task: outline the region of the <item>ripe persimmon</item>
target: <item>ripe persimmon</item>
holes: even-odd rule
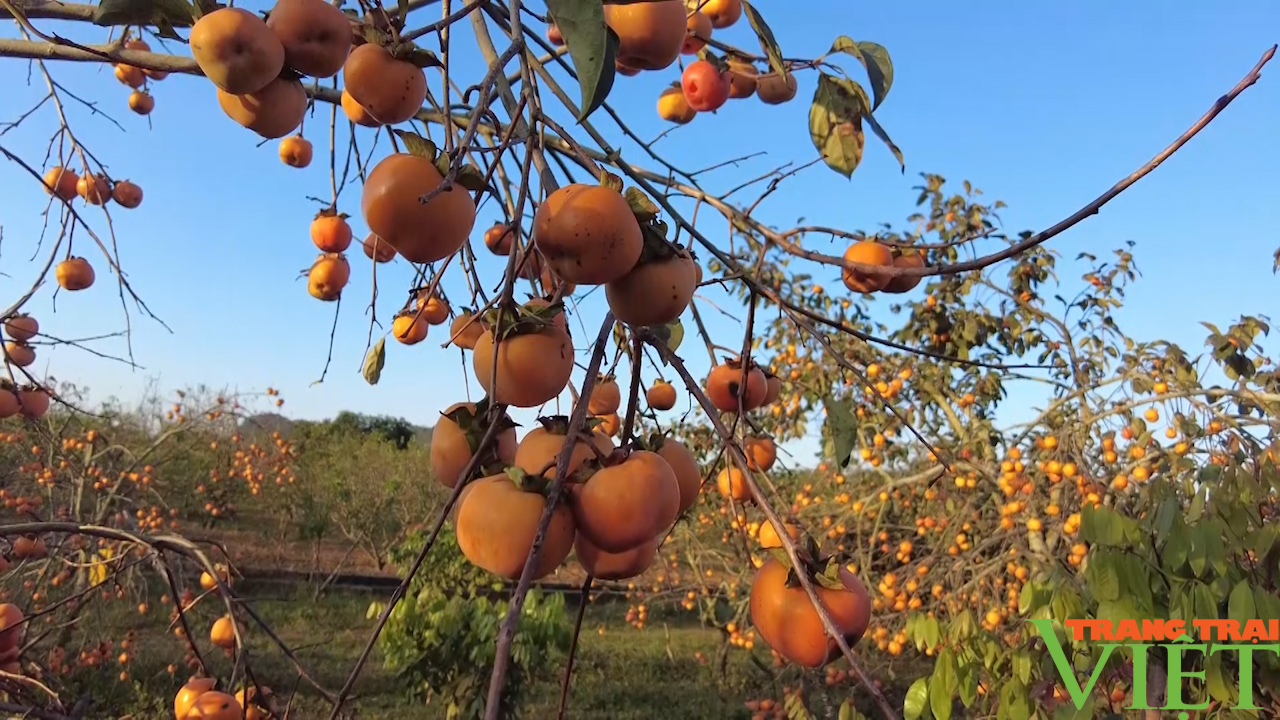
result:
[[[365,127],[378,127],[382,124],[375,118],[371,115],[344,89],[341,94],[340,104],[345,114],[351,122],[357,125]]]
[[[576,556],[583,569],[599,580],[617,581],[630,579],[641,575],[651,566],[664,535],[657,536],[632,549],[619,553],[609,553],[598,548],[579,532],[574,544]]]
[[[468,485],[459,507],[455,527],[458,543],[463,555],[476,566],[509,580],[520,579],[548,500],[540,493],[523,487],[506,473],[479,479]],[[533,580],[538,580],[554,572],[572,551],[575,535],[574,515],[566,503],[560,502],[553,511],[533,573]]]
[[[463,312],[456,316],[450,327],[450,336],[452,344],[463,349],[473,349],[480,336],[487,331],[486,324],[478,317],[474,317],[470,312]]]
[[[785,80],[774,71],[757,77],[756,93],[762,102],[769,105],[780,105],[793,99],[797,92],[797,83],[794,73],[788,72]]]
[[[723,412],[735,412],[739,410],[739,394],[743,396],[742,410],[747,411],[763,406],[768,390],[767,380],[761,370],[755,367],[748,368],[745,373],[745,385],[742,365],[736,361],[728,361],[712,368],[708,376],[704,389],[708,398],[717,409]]]
[[[639,547],[667,529],[677,517],[680,500],[679,484],[670,465],[657,453],[640,450],[633,452],[620,463],[601,468],[584,483],[574,486],[570,496],[574,517],[579,533],[601,551],[620,553]]]
[[[251,93],[231,94],[219,88],[217,94],[220,107],[235,122],[267,139],[277,139],[293,133],[302,123],[308,103],[307,97],[301,82],[296,79],[282,76],[271,81],[264,87]]]
[[[31,419],[40,419],[48,412],[51,400],[49,392],[43,388],[32,386],[25,386],[18,392],[18,399],[22,415]],[[40,541],[40,547],[43,547],[43,541]]]
[[[431,325],[441,325],[448,321],[450,312],[450,308],[448,304],[444,299],[433,295],[424,301],[421,295],[418,299],[418,306],[421,311],[421,316]]]
[[[0,420],[16,416],[21,412],[21,407],[18,393],[6,379],[5,384],[0,384]]]
[[[653,409],[661,411],[669,410],[673,408],[677,399],[676,391],[673,385],[661,379],[656,379],[652,387],[646,392],[646,402]]]
[[[689,305],[696,289],[696,277],[691,259],[683,249],[676,254],[657,258],[637,264],[626,275],[606,285],[606,300],[616,319],[624,323],[635,326],[665,325],[678,319]]]
[[[744,453],[746,457],[748,468],[754,471],[769,471],[776,461],[777,450],[773,439],[766,436],[753,436],[747,438],[743,444]]]
[[[502,223],[496,223],[484,233],[484,241],[487,248],[496,255],[504,256],[508,256],[511,250],[514,238],[514,234],[509,226]]]
[[[10,603],[2,603],[0,607],[0,649],[8,650],[16,646],[21,637],[24,619],[24,614],[18,606]]]
[[[346,91],[373,118],[384,124],[402,123],[414,117],[421,109],[427,94],[426,78],[422,69],[407,61],[398,59],[380,45],[367,43],[352,50],[343,65],[343,79]]]
[[[760,549],[782,548],[782,543],[777,528],[772,522],[766,520],[761,522],[757,537]],[[793,523],[784,523],[785,531],[793,541],[797,543],[801,541],[801,527]]]
[[[264,685],[244,687],[236,693],[235,698],[244,711],[244,720],[271,720],[276,717],[275,712],[277,711],[272,690]]]
[[[278,0],[269,13],[266,24],[279,39],[284,49],[284,64],[301,74],[319,78],[333,77],[342,69],[352,46],[352,22],[338,7],[323,0]]]
[[[151,48],[147,42],[140,38],[131,38],[124,43],[125,49],[143,52],[150,52]],[[152,80],[159,81],[163,80],[169,75],[168,71],[148,69],[143,68],[142,73]]]
[[[804,667],[823,667],[841,654],[835,641],[827,637],[818,613],[802,586],[788,587],[788,567],[771,557],[760,567],[752,583],[749,605],[753,625],[763,640],[782,657]],[[850,645],[855,644],[865,632],[870,620],[871,601],[866,589],[858,578],[842,566],[839,570],[840,581],[844,589],[830,589],[815,582],[815,589],[820,603],[845,641]]]
[[[565,42],[562,33],[559,28],[554,22],[546,28],[546,37],[549,43],[557,47],[565,46]]]
[[[620,75],[629,77],[638,75],[641,71],[639,69],[633,68],[615,60],[615,71]]]
[[[744,502],[751,501],[753,497],[749,486],[741,470],[732,465],[721,470],[717,477],[717,486],[721,495],[736,502]]]
[[[606,24],[617,34],[619,41],[616,62],[634,70],[661,70],[667,68],[678,58],[686,37],[687,27],[687,15],[683,0],[658,0],[650,2],[621,4],[606,4],[604,8]]]
[[[728,61],[730,80],[730,87],[729,98],[734,99],[741,99],[749,97],[757,92],[758,72],[751,62],[730,57]]]
[[[327,302],[336,301],[349,281],[350,277],[350,266],[345,256],[340,254],[322,254],[313,264],[308,273],[308,291],[313,297]]]
[[[881,266],[891,266],[895,263],[892,254],[888,247],[872,240],[862,240],[851,245],[843,255],[845,261]],[[842,271],[842,281],[849,290],[861,293],[871,293],[882,289],[888,284],[890,277],[883,275],[865,273],[845,267]]]
[[[310,235],[313,242],[323,253],[341,253],[347,250],[353,240],[353,233],[344,215],[330,209],[321,212],[314,218],[310,226]]]
[[[473,352],[473,368],[478,382],[494,402],[521,407],[535,407],[556,398],[566,388],[574,368],[574,353],[570,335],[553,321],[532,321],[523,316],[499,329],[499,339],[496,344],[492,334],[486,333],[478,339]]]
[[[553,478],[556,471],[555,464],[568,439],[568,418],[564,416],[548,416],[538,418],[539,425],[531,430],[522,438],[515,451],[512,464],[526,473]],[[566,473],[573,474],[587,461],[601,457],[607,458],[615,449],[614,442],[604,433],[597,429],[590,431],[580,431],[568,460]]]
[[[143,191],[137,184],[127,180],[123,180],[115,183],[112,192],[112,197],[115,202],[122,207],[128,209],[134,209],[140,206],[143,198]]]
[[[396,153],[385,158],[376,165],[365,180],[362,193],[362,213],[370,230],[388,243],[409,262],[422,263],[439,261],[457,251],[467,240],[475,222],[475,205],[470,194],[458,184],[436,194],[426,204],[419,202],[419,198],[429,194],[442,184],[444,178],[430,159],[406,153]]]
[[[218,691],[209,691],[199,696],[183,718],[185,720],[241,720],[244,716],[244,710],[234,696]]]
[[[687,65],[681,77],[681,85],[683,94],[690,107],[699,112],[713,112],[723,106],[729,97],[731,86],[731,73],[707,60],[697,60]]]
[[[230,649],[234,648],[236,643],[234,623],[232,619],[229,615],[225,615],[215,620],[210,629],[210,642],[215,646],[226,649]]]
[[[394,318],[392,326],[392,334],[398,342],[407,345],[415,345],[426,339],[428,335],[429,325],[419,314],[416,310],[410,310],[399,314]]]
[[[294,135],[282,139],[279,146],[279,157],[284,164],[297,168],[305,168],[309,165],[313,157],[313,147],[311,142],[299,135]]]
[[[131,88],[136,89],[142,86],[145,82],[146,76],[139,68],[125,64],[116,64],[114,67],[114,74],[118,81]]]
[[[657,110],[660,117],[664,120],[682,125],[689,123],[696,117],[697,111],[692,108],[684,95],[683,90],[679,87],[669,87],[662,92],[657,103]]]
[[[454,488],[475,454],[475,450],[489,427],[483,412],[479,412],[475,403],[463,402],[454,404],[444,411],[434,427],[431,440],[430,455],[432,470],[438,482],[449,488]],[[517,451],[517,441],[515,427],[509,416],[504,415],[499,421],[502,425],[476,470],[481,473],[488,465],[498,464],[505,466],[514,463]]]
[[[898,276],[891,279],[882,290],[886,293],[897,294],[906,293],[918,286],[923,279],[923,276],[913,277]],[[894,259],[893,266],[901,268],[921,268],[925,267],[924,255],[917,251],[905,251]]]
[[[617,413],[604,414],[596,417],[600,421],[599,430],[611,438],[617,437],[621,429],[621,422]]]
[[[4,329],[9,338],[19,342],[26,342],[39,333],[39,323],[35,318],[26,314],[19,313],[10,316],[3,321]]]
[[[712,37],[713,26],[710,17],[698,10],[688,14],[686,28],[686,36],[681,49],[681,53],[687,55],[697,55],[706,45],[706,40]]]
[[[592,389],[588,404],[588,413],[599,416],[617,412],[621,404],[621,392],[617,382],[613,376],[601,375]]]
[[[76,189],[78,195],[88,203],[94,205],[104,205],[111,200],[111,188],[108,180],[103,174],[91,175],[87,174],[78,178]]]
[[[46,192],[66,201],[73,200],[78,194],[78,185],[79,177],[73,170],[59,166],[54,166],[46,172],[43,179],[46,186]]]
[[[95,278],[94,270],[85,258],[76,256],[67,259],[59,263],[55,268],[55,279],[61,288],[68,291],[78,291],[86,289],[93,285]]]
[[[558,276],[571,283],[600,285],[622,277],[636,265],[644,246],[640,227],[628,203],[618,191],[602,185],[576,183],[558,188],[538,208],[533,221],[533,241],[547,263]]]
[[[174,703],[175,719],[184,720],[200,696],[213,690],[217,682],[214,678],[200,677],[191,677],[175,696]]]
[[[761,372],[765,375],[766,381],[766,393],[762,405],[770,405],[777,401],[780,396],[782,388],[782,379],[766,369]]]
[[[713,27],[717,29],[723,29],[731,26],[737,22],[741,16],[743,10],[741,0],[707,0],[703,2],[699,0],[700,10],[711,19]]]
[[[235,95],[242,95],[261,91],[278,78],[284,66],[285,50],[280,40],[261,17],[243,8],[225,7],[204,15],[192,26],[188,39],[192,55],[204,75],[223,92]]]
[[[155,103],[154,97],[145,91],[136,90],[130,94],[128,101],[128,106],[130,110],[140,115],[149,115],[154,108]]]
[[[362,242],[362,247],[365,255],[369,258],[377,263],[387,263],[394,259],[397,253],[393,247],[385,241],[380,239],[375,233],[369,233]]]
[[[34,363],[36,357],[34,349],[28,345],[12,341],[7,341],[4,345],[5,355],[9,363],[17,367],[27,367]]]
[[[662,438],[655,452],[667,462],[676,478],[678,484],[680,501],[677,514],[682,513],[695,503],[701,491],[702,479],[701,469],[692,452],[682,443],[670,437]]]

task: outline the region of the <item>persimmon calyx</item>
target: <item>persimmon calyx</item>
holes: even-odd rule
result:
[[[486,312],[483,319],[491,328],[495,328],[499,340],[514,335],[539,332],[553,326],[555,318],[563,313],[564,307],[563,301],[557,301],[545,306],[535,305],[519,305],[502,312],[500,308],[495,308]]]

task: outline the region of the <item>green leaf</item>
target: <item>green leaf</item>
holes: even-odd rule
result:
[[[1112,601],[1120,598],[1120,579],[1110,554],[1096,551],[1090,559],[1085,574],[1088,584],[1088,588],[1095,599],[1102,601]]]
[[[433,162],[437,162],[437,148],[431,140],[418,135],[412,132],[396,129],[392,131],[401,141],[405,147],[405,151],[409,154],[427,159]],[[441,172],[445,175],[448,170],[447,157],[446,155],[446,169]]]
[[[810,110],[809,127],[813,144],[829,167],[849,178],[860,163],[865,145],[865,135],[862,129],[862,120],[865,104],[865,91],[854,82],[820,72],[818,84]]]
[[[930,708],[936,720],[949,720],[952,712],[954,694],[959,684],[959,679],[957,673],[955,656],[949,649],[945,649],[938,655],[929,684]]]
[[[643,191],[635,187],[630,187],[625,190],[624,196],[638,222],[644,223],[656,218],[659,213],[659,208]]]
[[[893,83],[894,73],[893,66],[887,49],[877,43],[869,42],[856,42],[846,36],[839,36],[833,44],[830,53],[841,52],[849,55],[860,61],[866,70],[871,86],[874,100],[870,110],[876,110],[887,96]]]
[[[903,152],[889,137],[886,132],[874,117],[868,113],[863,116],[864,122],[870,127],[872,131],[888,148],[898,161],[901,169],[905,172],[905,164]]]
[[[846,699],[840,706],[838,713],[837,720],[854,720],[856,713],[852,705],[850,700]]]
[[[829,395],[823,398],[823,404],[826,411],[824,426],[827,435],[832,439],[834,446],[833,458],[840,468],[845,467],[849,461],[857,441],[857,422],[850,399],[846,398],[838,400]]]
[[[195,11],[191,5],[181,0],[102,0],[95,8],[92,20],[98,26],[149,25],[166,25],[170,27],[188,27],[194,23]]]
[[[1228,618],[1237,621],[1242,629],[1246,620],[1257,619],[1257,610],[1255,606],[1253,591],[1248,580],[1241,580],[1230,593],[1228,601]]]
[[[742,7],[749,24],[755,33],[773,71],[777,73],[785,83],[788,72],[783,60],[783,55],[770,28],[761,15],[748,0],[741,0]]]
[[[907,692],[904,701],[904,720],[918,720],[924,713],[929,695],[928,681],[924,678],[919,678],[912,683]]]
[[[1215,653],[1208,656],[1205,661],[1206,685],[1209,693],[1212,698],[1222,703],[1226,703],[1232,700],[1232,692],[1229,685],[1224,676],[1222,665],[1222,654]]]
[[[362,374],[365,380],[371,385],[375,385],[379,382],[381,373],[385,364],[385,338],[379,338],[367,354],[362,369]]]
[[[490,188],[485,182],[485,174],[472,164],[463,164],[458,169],[456,176],[456,182],[468,191],[479,192]]]
[[[577,119],[581,122],[590,116],[607,98],[614,84],[616,73],[615,61],[618,49],[618,37],[605,23],[603,4],[600,0],[546,0],[548,11],[563,37],[577,75],[581,93],[581,103]]]

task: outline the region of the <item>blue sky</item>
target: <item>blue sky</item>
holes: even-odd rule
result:
[[[906,155],[907,174],[874,139],[851,182],[819,165],[788,182],[756,211],[766,223],[790,227],[801,214],[810,223],[866,230],[885,220],[898,224],[912,211],[918,172],[937,172],[957,184],[965,178],[1010,206],[1002,214],[1007,232],[1042,228],[1073,212],[1170,142],[1249,69],[1280,34],[1280,5],[1262,0],[1228,3],[861,3],[809,0],[803,13],[778,11],[791,3],[759,2],[786,55],[820,55],[838,33],[881,43],[893,54],[896,83],[877,116]],[[320,419],[343,409],[401,416],[425,425],[465,394],[458,351],[441,349],[443,328],[416,347],[390,346],[382,383],[370,388],[359,375],[368,325],[371,265],[353,244],[353,280],[346,291],[328,380],[311,388],[324,365],[334,307],[311,299],[299,274],[317,255],[306,228],[319,206],[305,196],[328,196],[327,106],[306,122],[317,160],[301,172],[279,163],[275,141],[264,144],[220,114],[212,87],[202,79],[176,76],[155,85],[151,125],[125,108],[128,92],[105,67],[51,63],[57,81],[116,117],[125,133],[71,102],[72,129],[117,177],[137,181],[147,194],[140,210],[113,210],[114,227],[129,281],[174,333],[133,313],[133,348],[141,371],[67,347],[42,352],[34,369],[88,386],[94,398],[133,397],[153,378],[165,389],[197,384],[283,390],[288,416]],[[1200,320],[1226,324],[1243,312],[1267,313],[1279,296],[1269,257],[1280,243],[1280,149],[1275,129],[1280,110],[1279,63],[1193,142],[1144,181],[1050,245],[1068,259],[1085,250],[1101,254],[1131,239],[1143,277],[1132,289],[1120,321],[1137,338],[1168,338],[1197,353],[1204,339]],[[789,160],[804,162],[815,156],[805,124],[816,75],[801,73],[798,100],[780,107],[738,101],[667,136],[655,147],[689,170],[760,150],[768,155],[708,176],[707,187],[722,190]],[[25,289],[33,271],[43,193],[12,163],[0,166],[3,236],[0,289],[5,305]],[[43,288],[28,307],[51,334],[81,338],[124,329],[122,308],[100,254],[78,243],[99,269],[99,284],[85,293],[60,295],[54,315],[51,286]],[[610,100],[642,137],[653,138],[666,128],[653,111],[656,97],[679,73],[675,69],[618,80]],[[55,120],[46,109],[0,139],[0,143],[39,164]],[[379,319],[388,322],[412,276],[406,264],[379,267]],[[454,33],[455,66],[466,86],[483,72],[465,24]],[[0,96],[0,121],[12,120],[44,94],[38,72],[30,84]],[[603,312],[602,292],[586,299],[573,325],[580,348],[595,332]],[[709,310],[705,314],[722,345],[738,345],[741,327]],[[356,191],[339,200],[359,238],[365,234]],[[716,37],[747,48],[756,46],[745,21]],[[695,374],[706,373],[705,352],[686,352]],[[714,239],[724,233],[704,212],[698,224]],[[495,217],[487,207],[477,220],[475,242]],[[838,288],[838,271],[819,269],[819,282]],[[122,341],[94,343],[101,352],[123,354]],[[594,121],[614,140],[618,130],[599,113]],[[633,163],[654,166],[633,146],[624,150]],[[23,77],[19,61],[5,60],[6,77]],[[102,37],[45,24],[85,42]],[[483,269],[496,278],[499,262],[485,255]],[[459,294],[462,280],[454,272],[444,287]],[[372,131],[360,130],[362,148],[368,149]],[[802,442],[794,451],[810,455],[815,445]]]

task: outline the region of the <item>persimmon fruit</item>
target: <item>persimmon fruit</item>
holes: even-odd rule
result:
[[[743,445],[744,452],[749,470],[766,472],[771,469],[776,461],[777,449],[773,439],[766,436],[754,436],[746,439]]]
[[[661,411],[671,410],[675,405],[677,398],[676,390],[672,384],[658,378],[654,383],[646,392],[646,403],[653,409]]]
[[[702,479],[701,469],[695,457],[686,445],[672,438],[663,438],[660,446],[655,452],[668,463],[676,478],[679,491],[678,514],[684,512],[694,505],[701,491]]]
[[[281,138],[294,132],[301,124],[305,115],[308,101],[304,88],[297,79],[282,76],[271,80],[268,84],[256,91],[239,94],[231,94],[219,88],[217,92],[219,104],[226,115],[240,125],[267,139]]]
[[[842,256],[844,260],[868,265],[889,266],[894,265],[894,259],[888,247],[872,240],[862,240],[851,245]],[[861,293],[869,293],[881,290],[888,285],[890,278],[884,275],[866,273],[849,268],[842,268],[842,281],[849,290]]]
[[[283,47],[285,65],[304,75],[320,78],[332,77],[342,69],[351,49],[352,41],[351,21],[338,7],[323,0],[278,0],[269,13],[266,24],[279,39]]]
[[[619,41],[616,62],[633,70],[661,70],[670,66],[679,56],[685,40],[687,29],[687,13],[682,0],[658,0],[649,2],[620,4],[606,4],[604,8],[606,24],[617,34]]]
[[[593,388],[588,403],[588,410],[591,414],[599,416],[617,412],[621,404],[621,391],[615,378],[611,376],[600,376]]]
[[[396,257],[396,251],[390,244],[385,241],[380,239],[375,233],[369,233],[362,242],[362,248],[366,256],[377,263],[388,263]]]
[[[382,123],[375,118],[362,106],[344,89],[341,94],[340,103],[344,113],[351,122],[362,127],[380,127]]]
[[[135,90],[145,84],[146,76],[139,68],[125,64],[115,64],[113,73],[119,82]]]
[[[902,294],[910,291],[919,285],[924,276],[911,277],[897,276],[889,280],[881,291],[892,294]],[[893,262],[894,267],[919,269],[925,267],[924,255],[917,251],[911,251],[898,255]]]
[[[508,226],[502,223],[496,223],[484,233],[484,241],[487,248],[496,255],[505,256],[509,255],[511,250],[514,238],[514,234]]]
[[[27,367],[35,362],[36,356],[34,349],[28,345],[12,341],[7,341],[4,345],[5,354],[9,363],[17,367]]]
[[[463,312],[456,316],[450,327],[450,336],[454,345],[461,348],[470,350],[474,348],[481,335],[487,332],[487,327],[481,319],[467,312]]]
[[[317,248],[324,253],[341,253],[347,250],[353,239],[352,229],[344,216],[331,210],[322,212],[315,217],[310,226],[310,236]]]
[[[684,250],[680,254],[640,263],[624,276],[606,284],[606,300],[616,319],[624,323],[635,326],[665,325],[678,319],[689,306],[696,288],[696,278],[691,260]]]
[[[782,388],[782,381],[780,377],[770,372],[762,370],[766,379],[766,393],[762,405],[770,405],[777,401],[781,394]]]
[[[308,274],[308,291],[313,297],[327,302],[336,301],[349,281],[350,277],[350,266],[345,256],[338,254],[322,254],[312,266]]]
[[[771,549],[783,547],[777,528],[771,521],[766,520],[761,522],[757,536],[758,545],[762,549]],[[784,523],[785,531],[795,544],[801,541],[801,527],[793,523]]]
[[[741,0],[696,0],[695,6],[700,5],[701,11],[711,19],[713,27],[717,29],[727,28],[735,24],[741,17],[743,10]]]
[[[692,108],[685,97],[683,90],[679,87],[669,87],[662,92],[657,103],[657,110],[660,117],[664,120],[681,125],[691,122],[697,116],[697,111]]]
[[[573,545],[578,561],[586,571],[599,580],[614,581],[631,579],[643,574],[652,565],[663,537],[659,535],[630,550],[619,553],[610,553],[597,548],[583,535],[579,533]]]
[[[698,112],[712,112],[722,107],[729,98],[732,78],[730,71],[722,69],[708,60],[697,60],[687,65],[681,77],[681,85],[683,94],[690,107]]]
[[[478,416],[476,403],[463,402],[452,405],[442,413],[433,430],[430,451],[430,460],[433,472],[438,482],[449,488],[454,488],[475,454],[473,443],[477,443],[482,439],[487,428],[483,414]],[[499,420],[506,426],[499,429],[488,451],[488,455],[504,465],[512,464],[515,460],[517,451],[517,441],[515,427],[508,416]],[[461,419],[461,424],[455,417]]]
[[[742,99],[752,96],[756,92],[758,80],[758,72],[753,64],[747,61],[730,58],[727,63],[729,68],[730,84],[729,99]]]
[[[421,316],[431,325],[436,326],[441,325],[448,321],[450,312],[450,308],[446,301],[437,296],[431,296],[424,302],[419,298],[419,306],[421,310]]]
[[[231,95],[241,95],[260,92],[279,77],[285,62],[285,49],[280,40],[261,17],[243,8],[225,7],[204,15],[191,27],[188,40],[193,58],[205,76],[220,90]]]
[[[763,406],[768,390],[767,380],[759,368],[748,368],[745,373],[745,386],[743,369],[739,363],[729,362],[713,367],[708,376],[704,389],[708,398],[717,409],[723,412],[737,412],[740,408],[739,395],[742,395],[741,410],[748,411]]]
[[[488,332],[479,338],[473,351],[473,369],[478,382],[494,402],[519,407],[535,407],[556,398],[567,386],[575,366],[572,342],[567,332],[553,323],[536,330],[508,334],[495,344],[493,335]]]
[[[546,30],[546,38],[553,46],[560,47],[566,45],[561,31],[556,23],[551,23]]]
[[[55,279],[61,288],[68,291],[78,291],[86,289],[93,285],[95,278],[95,273],[92,267],[85,258],[76,256],[62,261],[55,267]]]
[[[621,421],[619,416],[616,412],[597,416],[597,418],[600,422],[599,427],[600,431],[612,438],[616,438],[621,430]]]
[[[216,679],[205,677],[191,677],[176,694],[174,701],[175,718],[183,720],[201,695],[212,691],[216,685]]]
[[[51,397],[48,391],[43,388],[27,386],[22,389],[17,393],[22,416],[32,419],[41,419],[50,409]],[[40,548],[44,543],[40,541]]]
[[[18,342],[26,342],[39,333],[39,323],[35,318],[29,315],[20,313],[9,316],[4,322],[4,329],[9,338]]]
[[[199,696],[184,717],[184,720],[241,720],[244,716],[244,710],[234,696],[218,691],[210,691]]]
[[[818,613],[803,587],[787,587],[788,567],[770,557],[759,569],[752,583],[749,606],[752,623],[762,639],[782,657],[804,667],[815,668],[824,666],[841,654],[835,641],[827,637]],[[861,581],[842,566],[838,574],[844,589],[828,589],[815,581],[814,586],[820,603],[847,644],[852,645],[860,640],[870,622],[871,600]]]
[[[756,94],[763,103],[770,105],[780,105],[793,99],[797,92],[797,83],[794,73],[788,71],[785,80],[774,71],[757,77]]]
[[[78,196],[78,185],[79,177],[74,170],[55,165],[46,172],[43,179],[46,186],[46,192],[66,201],[70,201]]]
[[[734,466],[730,466],[721,470],[717,477],[717,487],[722,496],[737,502],[744,502],[751,501],[753,497],[749,486],[741,470]]]
[[[641,230],[628,203],[618,191],[602,185],[574,183],[557,189],[538,208],[533,219],[533,241],[541,255],[558,276],[571,283],[600,285],[618,279],[632,269],[639,259],[644,245]]]
[[[427,95],[426,77],[422,69],[407,61],[395,58],[387,49],[375,44],[368,43],[352,49],[342,69],[345,89],[351,96],[371,117],[384,124],[395,124],[408,121],[420,111]]]
[[[100,174],[94,175],[87,174],[78,178],[76,187],[77,193],[86,203],[94,205],[104,205],[111,200],[111,189],[110,184],[106,177]]]
[[[458,544],[463,554],[472,564],[508,580],[519,580],[536,535],[547,501],[542,494],[520,488],[506,473],[479,479],[468,485],[460,504],[455,525]],[[572,550],[575,537],[574,514],[564,502],[557,504],[552,514],[531,579],[537,580],[553,573],[564,561]]]
[[[143,198],[143,192],[140,186],[128,180],[123,180],[116,183],[112,190],[112,198],[115,203],[126,209],[134,209],[140,206]]]
[[[128,99],[128,106],[130,110],[140,115],[148,115],[153,111],[155,104],[154,97],[145,91],[135,90],[130,95]]]
[[[419,203],[419,198],[431,193],[443,183],[443,177],[430,159],[406,153],[396,153],[386,157],[375,166],[365,180],[361,199],[362,213],[369,229],[389,244],[408,261],[416,263],[436,262],[456,252],[467,240],[475,222],[475,205],[470,194],[458,185],[434,195],[428,203]]]
[[[234,623],[230,616],[225,615],[215,620],[210,629],[210,642],[215,646],[226,649],[234,648],[236,642],[235,637]]]
[[[539,417],[539,425],[530,430],[520,441],[516,448],[512,461],[514,466],[531,475],[540,474],[547,478],[554,478],[556,469],[554,464],[568,440],[568,418],[563,416]],[[607,457],[615,450],[614,442],[604,433],[597,429],[590,431],[580,431],[568,460],[566,472],[571,474],[577,471],[583,464],[600,456]]]
[[[574,487],[571,496],[574,517],[580,534],[596,547],[606,552],[619,553],[637,548],[668,528],[677,517],[680,499],[679,485],[671,466],[657,453],[641,450],[632,452],[622,463],[601,468],[585,482]]]
[[[279,156],[282,162],[288,166],[301,169],[308,167],[313,158],[313,144],[300,135],[294,135],[282,139],[279,146]]]
[[[428,335],[429,325],[420,315],[417,311],[410,310],[395,317],[392,324],[392,334],[397,341],[406,345],[415,345],[426,339]]]
[[[21,636],[25,616],[19,607],[11,603],[2,603],[0,607],[0,648],[7,650],[16,646]]]
[[[701,11],[694,11],[687,16],[686,35],[680,52],[685,55],[695,55],[706,46],[706,40],[712,36],[713,25],[710,17]]]

